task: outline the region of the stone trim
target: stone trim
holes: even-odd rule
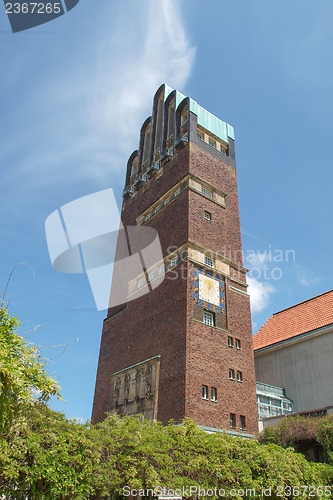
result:
[[[247,295],[245,296],[249,296],[250,295],[246,292],[230,285],[230,289],[242,294]]]
[[[175,198],[187,189],[191,190],[196,192],[205,198],[225,208],[226,206],[226,201],[225,201],[227,194],[200,178],[192,174],[188,174],[177,183],[161,197],[136,218],[136,222],[139,227],[144,224],[162,210],[168,205],[173,202]],[[208,196],[202,192],[202,188],[212,193],[212,197]]]
[[[217,258],[215,253],[205,249],[201,246],[189,241],[188,241],[179,247],[149,268],[139,274],[128,283],[128,297],[134,295],[137,291],[141,290],[155,280],[160,278],[177,267],[183,262],[187,260],[206,269],[213,271],[221,275],[226,277],[231,281],[247,288],[248,284],[230,275],[230,267],[239,270],[239,266],[231,261],[220,256]],[[205,255],[210,257],[215,261],[215,266],[211,267],[205,264]],[[230,286],[234,290],[249,296],[247,293],[242,291],[237,288]],[[159,268],[164,265],[165,267],[164,272],[159,275]],[[172,259],[177,257],[177,262],[175,265],[171,265]],[[148,280],[150,273],[154,273],[154,277],[152,280]],[[144,281],[142,286],[138,287],[138,283],[142,278]],[[241,271],[245,272],[248,270],[241,266]],[[224,262],[224,260],[228,261],[229,265]]]
[[[115,374],[121,373],[127,370],[131,369],[140,365],[148,362],[158,358],[161,358],[161,354],[159,354],[152,357],[142,361],[134,364],[130,366],[126,367],[123,369],[117,371],[112,374],[113,375],[117,375]]]

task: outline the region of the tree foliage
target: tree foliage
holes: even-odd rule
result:
[[[282,420],[278,425],[266,427],[259,438],[260,443],[274,443],[285,448],[292,447],[297,451],[306,454],[310,447],[317,448],[320,452],[324,461],[333,466],[333,415],[320,418],[312,418],[301,416],[291,416]]]
[[[333,479],[332,468],[327,465],[310,463],[292,449],[286,450],[274,443],[264,445],[254,441],[231,437],[221,433],[207,434],[189,419],[178,426],[171,422],[168,426],[146,421],[139,417],[128,417],[110,416],[98,425],[82,424],[66,419],[64,415],[48,408],[45,402],[53,394],[59,394],[58,384],[46,374],[37,349],[27,343],[15,332],[19,321],[9,317],[8,310],[2,309],[0,318],[1,352],[0,365],[1,401],[0,470],[0,493],[13,500],[76,500],[119,498],[124,496],[124,487],[146,490],[160,487],[173,490],[180,488],[222,489],[226,492],[250,489],[260,493],[262,488],[272,488],[271,498],[277,498],[278,488],[331,485]],[[323,429],[322,439],[331,440],[331,427]],[[237,493],[232,496],[237,499],[248,497]],[[298,497],[297,493],[288,495],[288,499]],[[210,498],[218,498],[221,494],[215,494]],[[311,498],[305,493],[302,498]]]
[[[332,470],[329,466],[307,462],[302,455],[273,444],[263,445],[257,442],[220,434],[208,434],[191,421],[186,419],[180,427],[171,423],[167,426],[142,420],[138,417],[126,417],[110,416],[102,423],[95,426],[67,420],[62,414],[52,411],[44,404],[27,405],[26,411],[13,424],[0,445],[0,490],[11,498],[22,500],[26,498],[52,500],[107,498],[111,495],[122,497],[125,485],[137,489],[153,489],[159,486],[169,489],[194,487],[223,489],[227,492],[233,489],[254,489],[258,491],[272,487],[272,498],[278,498],[274,493],[281,487],[324,486],[332,483]],[[235,494],[234,498],[243,498]]]
[[[0,307],[0,435],[5,431],[14,415],[19,412],[22,403],[37,401],[47,401],[53,395],[57,395],[60,399],[60,388],[56,381],[49,376],[46,372],[38,348],[31,344],[28,344],[22,336],[18,335],[16,331],[20,324],[17,318],[11,318],[6,307]]]

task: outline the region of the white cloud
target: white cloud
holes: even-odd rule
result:
[[[301,285],[309,287],[314,285],[320,282],[320,279],[312,274],[311,271],[305,270],[298,265],[296,267],[296,273],[298,281]]]
[[[246,254],[245,255],[245,262],[253,268],[258,268],[260,269],[265,267],[267,263],[271,262],[271,254],[265,250],[264,252],[260,252],[259,250],[247,250]]]
[[[248,290],[249,295],[250,293],[251,305],[251,309],[252,313],[260,312],[268,306],[270,299],[271,294],[275,291],[274,287],[269,283],[262,283],[255,279],[248,276],[247,281],[249,285]]]
[[[143,0],[139,2],[130,1],[127,9],[110,5],[104,9],[102,17],[91,20],[97,27],[89,36],[90,45],[84,46],[84,40],[75,44],[70,52],[56,52],[63,57],[49,64],[48,46],[53,40],[45,39],[45,51],[42,47],[28,76],[26,61],[22,55],[21,62],[21,71],[17,71],[16,84],[20,90],[15,106],[2,115],[5,125],[2,140],[4,147],[0,156],[0,163],[11,166],[4,173],[2,181],[8,186],[14,186],[26,196],[60,186],[67,187],[87,179],[92,182],[91,191],[111,185],[122,187],[127,159],[138,144],[140,128],[145,119],[151,112],[153,94],[162,83],[167,83],[182,92],[191,74],[195,52],[188,38],[182,19],[179,3],[175,0]],[[40,83],[37,87],[34,71],[39,71]],[[20,91],[25,80],[25,95]],[[82,30],[77,32],[81,38],[85,36]]]
[[[176,0],[163,0],[158,2],[154,1],[143,2],[140,6],[140,14],[147,12],[142,30],[139,22],[133,32],[123,31],[127,21],[128,12],[124,12],[118,22],[118,26],[108,48],[103,44],[103,50],[99,62],[99,70],[95,79],[95,92],[94,99],[91,103],[90,114],[96,133],[102,142],[101,146],[107,148],[111,141],[114,149],[109,153],[117,160],[123,157],[127,158],[138,143],[140,129],[144,120],[151,112],[152,98],[156,90],[162,83],[166,83],[177,89],[182,90],[186,84],[191,73],[195,54],[195,50],[190,44],[182,22],[179,5]],[[127,55],[125,60],[118,55],[110,64],[109,54],[114,52],[112,48],[116,42]],[[142,49],[126,50],[126,46],[134,46],[142,36],[143,41]]]

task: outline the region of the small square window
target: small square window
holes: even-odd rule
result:
[[[227,151],[221,144],[220,149],[220,150],[222,154],[227,155]]]
[[[235,370],[233,369],[229,369],[229,380],[235,380]]]
[[[239,382],[243,382],[243,375],[241,371],[237,371],[237,381]]]
[[[166,198],[164,201],[164,205],[167,205],[170,201],[170,197]]]
[[[213,401],[217,402],[217,389],[213,387],[211,389],[211,401]]]
[[[206,256],[205,257],[205,265],[210,267],[214,267],[214,263],[212,259]]]
[[[246,430],[246,417],[242,415],[240,417],[240,429],[242,430]]]
[[[235,343],[236,347],[236,349],[241,350],[241,341],[240,339],[236,339]]]
[[[176,256],[172,258],[171,263],[171,267],[174,267],[177,263],[178,257]]]
[[[203,194],[208,197],[211,198],[212,198],[213,194],[212,196],[212,191],[209,190],[202,186],[202,194]]]
[[[144,282],[143,278],[139,280],[138,284],[138,288],[144,287],[143,286]]]
[[[204,211],[204,218],[209,221],[211,221],[211,213],[207,211]]]
[[[164,264],[160,266],[159,271],[159,275],[165,274],[165,266]]]
[[[204,311],[204,324],[211,326],[214,326],[215,322],[214,313],[208,311]]]
[[[215,148],[216,148],[216,141],[209,137],[209,145]]]
[[[228,336],[228,346],[232,348],[234,347],[234,341],[233,337]]]
[[[179,188],[175,191],[174,195],[175,197],[179,195],[180,193],[180,188]]]
[[[154,272],[151,272],[149,275],[149,281],[152,281],[154,278]]]
[[[202,385],[202,399],[206,400],[210,399],[208,397],[208,386],[204,385]]]
[[[232,413],[230,413],[230,428],[236,428],[236,414]]]
[[[203,134],[199,131],[197,131],[197,136],[200,140],[204,140],[204,138]]]

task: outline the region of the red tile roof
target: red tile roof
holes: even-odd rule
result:
[[[328,325],[333,323],[333,290],[327,292],[274,314],[258,331],[253,338],[254,351],[256,350],[297,336]]]

